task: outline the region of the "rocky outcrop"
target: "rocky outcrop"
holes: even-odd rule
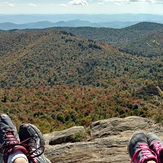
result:
[[[79,139],[80,135],[84,135],[85,131],[84,127],[82,126],[75,126],[71,128],[63,131],[61,131],[54,135],[49,142],[49,145],[53,145],[66,143],[71,142],[75,142],[79,141],[78,137]]]
[[[129,163],[130,159],[128,155],[127,146],[130,138],[135,131],[142,131],[146,133],[151,132],[155,132],[162,140],[163,138],[162,130],[163,132],[163,126],[154,122],[156,121],[140,117],[132,116],[125,118],[114,118],[103,120],[98,121],[91,124],[89,129],[85,129],[82,127],[74,127],[67,130],[62,131],[58,131],[44,135],[44,139],[46,140],[46,148],[45,155],[50,159],[52,163],[79,163],[77,162],[84,163],[115,163],[119,162],[124,163]],[[85,133],[85,139],[79,139],[80,143],[75,141],[76,139],[72,142],[70,138],[75,137],[73,136],[78,134]],[[51,144],[56,144],[54,145],[48,145]]]

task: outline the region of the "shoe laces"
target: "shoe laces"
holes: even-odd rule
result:
[[[147,144],[142,144],[144,143],[140,144],[139,145],[139,149],[136,150],[130,162],[130,163],[134,163],[137,158],[137,157],[139,154],[140,151],[142,153],[140,154],[144,157],[140,158],[139,163],[143,163],[142,162],[144,158],[145,157],[149,157],[147,156],[151,157],[149,156],[154,155],[155,158],[155,153],[149,148]]]
[[[156,153],[158,156],[159,161],[160,163],[163,158],[163,152],[162,154],[163,150],[163,145],[160,141],[156,141],[158,142],[155,142],[151,145],[154,149]]]
[[[3,144],[5,144],[1,146],[3,147],[0,147],[0,151],[1,151],[6,148],[10,149],[14,146],[16,145],[20,145],[20,142],[19,141],[14,134],[14,131],[12,130],[8,130],[4,131],[4,132],[6,140]]]
[[[162,146],[161,142],[157,141],[158,142],[154,142],[151,146],[153,146],[155,148],[156,152],[160,152],[158,151],[163,150],[163,144]]]
[[[23,145],[28,151],[27,155],[29,158],[33,158],[38,157],[44,153],[45,148],[46,147],[42,146],[37,147],[37,139],[32,137],[31,137],[27,139],[26,139],[21,142]],[[31,142],[33,143],[28,143]]]

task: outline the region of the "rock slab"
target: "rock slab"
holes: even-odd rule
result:
[[[138,131],[142,131],[146,133],[152,132],[156,134],[163,140],[163,133],[162,135],[163,127],[161,124],[155,123],[155,121],[146,118],[131,116],[132,117],[120,118],[112,118],[95,122],[90,125],[90,134],[88,139],[81,142],[75,142],[73,143],[69,141],[60,141],[60,143],[53,143],[56,145],[49,145],[49,141],[55,140],[60,137],[64,140],[64,137],[71,135],[71,136],[75,133],[79,131],[84,132],[85,129],[81,126],[75,126],[67,130],[62,131],[58,131],[44,135],[44,139],[46,140],[46,148],[45,155],[50,159],[52,163],[110,163],[119,163],[117,162],[125,163],[129,163],[130,159],[128,154],[127,147],[130,138],[134,132]]]

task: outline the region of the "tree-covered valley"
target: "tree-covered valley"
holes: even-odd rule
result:
[[[163,87],[163,25],[154,23],[140,23],[129,27],[121,29],[83,27],[77,28],[52,28],[36,30],[32,29],[0,31],[0,112],[9,114],[16,123],[17,126],[24,122],[29,122],[35,124],[45,133],[66,128],[75,125],[81,125],[88,126],[91,122],[112,117],[124,117],[132,115],[136,115],[144,117],[150,117],[160,122],[163,122],[163,115],[162,111],[163,105],[162,93]]]

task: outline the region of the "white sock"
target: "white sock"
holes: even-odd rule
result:
[[[14,154],[9,155],[7,163],[13,163],[15,159],[19,158],[23,158],[27,160],[27,163],[29,163],[27,158],[26,155],[21,151],[19,150],[13,153]]]

